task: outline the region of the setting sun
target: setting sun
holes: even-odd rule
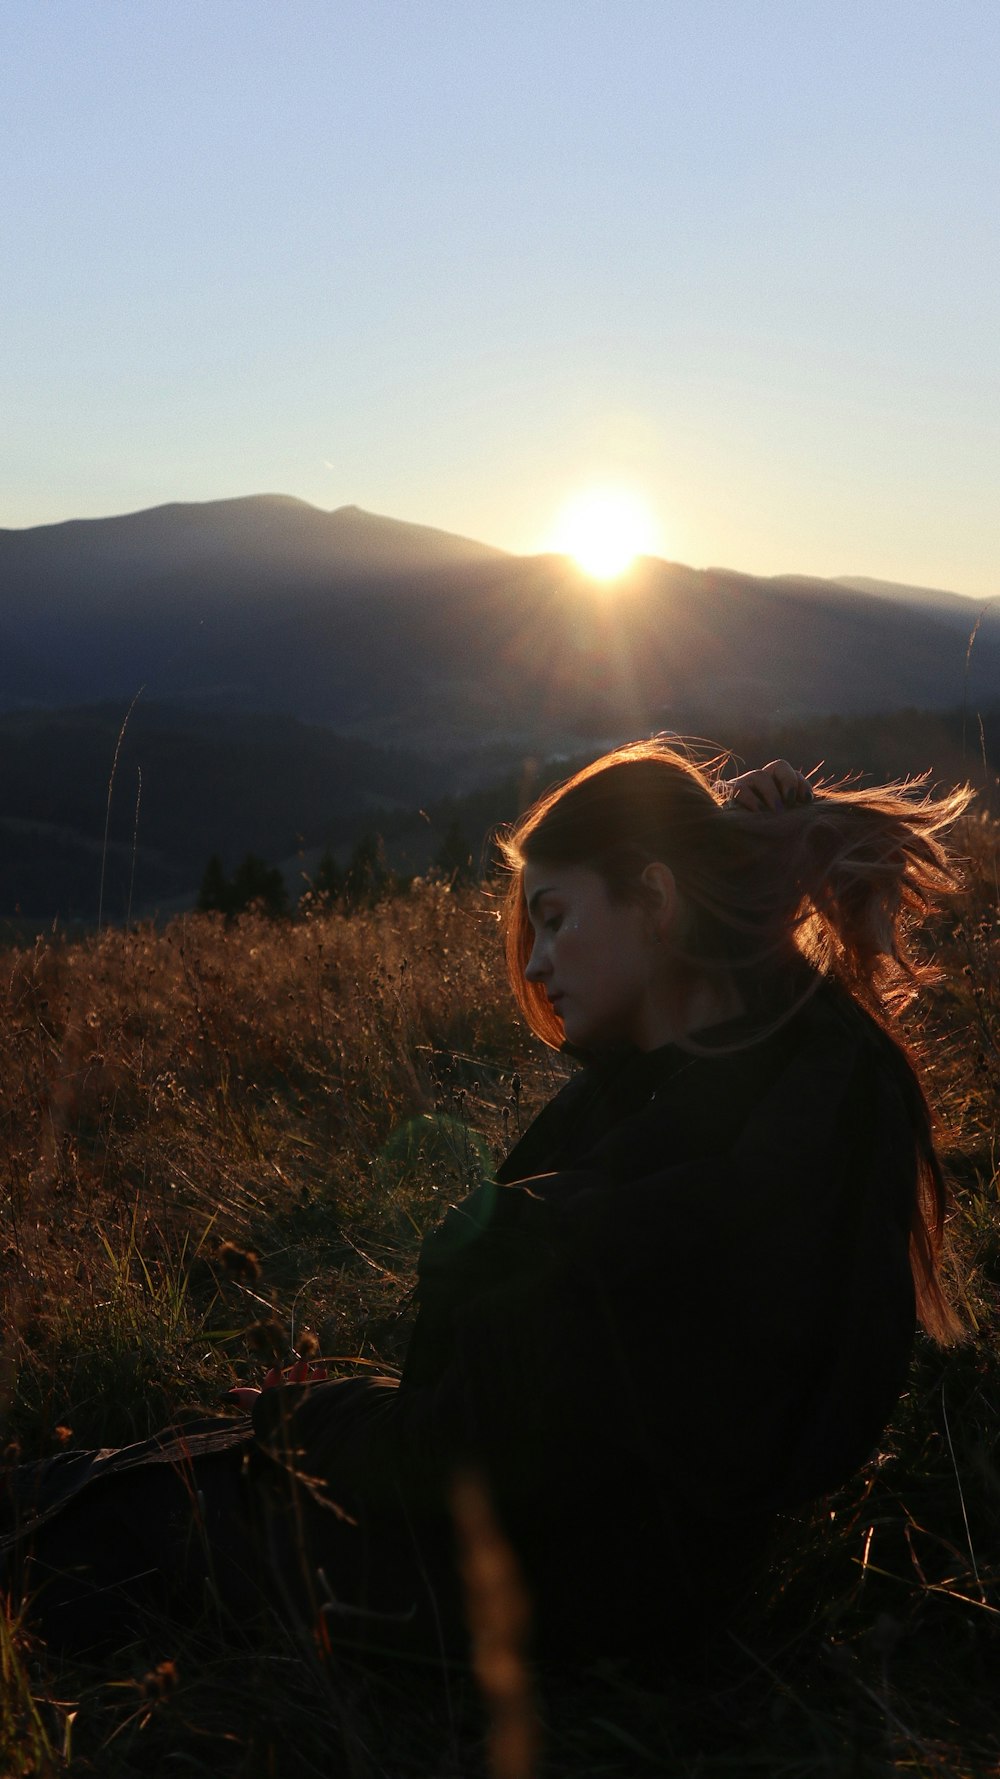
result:
[[[554,548],[572,556],[586,573],[597,579],[610,580],[624,572],[639,554],[654,553],[658,545],[657,528],[649,510],[637,496],[623,490],[603,488],[582,492],[571,499],[561,511],[554,529]]]

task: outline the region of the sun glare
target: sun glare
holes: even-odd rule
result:
[[[556,522],[554,548],[573,557],[586,573],[599,580],[611,580],[623,573],[639,554],[656,552],[657,530],[651,514],[639,498],[623,490],[595,489],[576,495],[565,505]]]

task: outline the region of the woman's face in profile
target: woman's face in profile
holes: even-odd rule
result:
[[[627,1044],[646,1050],[659,1043],[660,980],[663,954],[648,909],[634,901],[612,899],[601,875],[588,866],[550,866],[531,862],[524,867],[523,890],[535,942],[524,975],[541,986],[563,1025],[566,1041],[585,1050]]]

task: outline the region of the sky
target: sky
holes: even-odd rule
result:
[[[254,493],[288,493],[327,509],[350,503],[526,552],[548,546],[562,505],[586,488],[617,487],[648,503],[662,556],[764,574],[867,575],[987,597],[1000,592],[1000,11],[996,0],[4,0],[0,11],[0,526],[18,527]]]

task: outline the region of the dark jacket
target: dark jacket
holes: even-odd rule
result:
[[[746,1050],[705,1059],[674,1047],[620,1056],[584,1069],[541,1114],[501,1168],[499,1179],[452,1208],[420,1250],[417,1321],[399,1389],[361,1383],[313,1387],[293,1413],[294,1442],[340,1503],[371,1525],[402,1510],[410,1524],[444,1522],[454,1472],[471,1462],[486,1478],[498,1512],[521,1556],[543,1628],[609,1647],[670,1617],[682,1621],[758,1553],[773,1515],[833,1488],[867,1457],[887,1424],[906,1375],[915,1322],[908,1249],[915,1190],[915,1146],[894,1048],[852,1003],[825,987],[776,1035]],[[255,1418],[264,1438],[279,1402],[268,1392]],[[707,1037],[738,1040],[739,1024]]]

